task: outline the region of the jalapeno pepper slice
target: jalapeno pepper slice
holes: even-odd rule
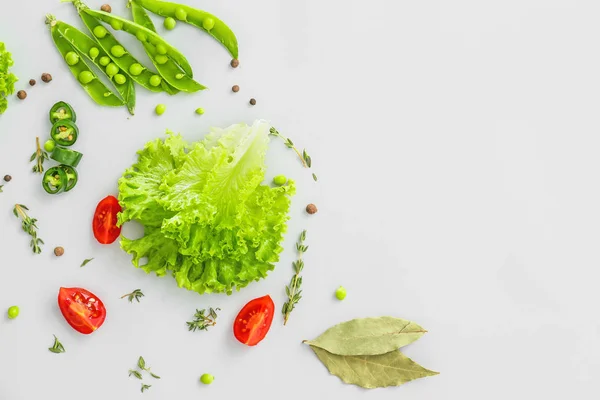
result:
[[[51,158],[61,164],[73,167],[77,167],[83,155],[82,153],[68,149],[60,147],[56,147],[52,153]]]
[[[76,114],[73,108],[66,102],[61,101],[54,104],[49,113],[50,120],[53,125],[56,121],[63,120],[70,120],[76,123]]]
[[[78,137],[78,128],[73,121],[69,120],[57,120],[53,125],[50,134],[52,139],[58,144],[62,146],[71,146],[77,141]]]
[[[58,194],[66,188],[68,179],[65,171],[62,167],[58,166],[59,167],[53,167],[47,170],[43,176],[42,185],[45,191],[50,194]]]
[[[67,165],[61,164],[59,167],[63,169],[66,175],[66,186],[64,190],[66,192],[67,192],[73,189],[76,185],[78,181],[78,174],[76,170],[72,167]]]

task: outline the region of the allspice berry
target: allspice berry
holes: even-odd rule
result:
[[[235,85],[233,86],[232,87],[232,91],[235,93],[239,92],[240,88],[239,85]]]
[[[252,98],[251,98],[249,102],[251,106],[252,104],[253,106],[256,105],[256,99]]]
[[[23,100],[27,97],[27,93],[23,90],[19,90],[17,93],[17,97],[21,100]]]
[[[103,5],[102,5],[100,9],[105,12],[110,13],[112,12],[112,9],[110,5],[109,4],[105,4]]]
[[[10,182],[12,179],[13,178],[9,175],[5,175],[3,179],[4,179],[5,182]]]
[[[239,60],[237,59],[232,59],[230,64],[232,68],[237,68],[239,65]]]
[[[63,255],[64,253],[64,248],[59,246],[54,249],[54,252],[55,256],[59,257]]]
[[[52,81],[52,77],[51,74],[47,73],[43,73],[41,77],[42,81],[46,83]]]
[[[34,86],[36,84],[36,80],[34,79],[30,79],[29,82],[30,86]]]
[[[313,215],[311,214],[315,214],[318,210],[316,206],[317,205],[310,203],[312,204],[307,205],[306,210],[307,213]]]

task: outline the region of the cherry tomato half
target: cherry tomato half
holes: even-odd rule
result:
[[[58,296],[58,304],[62,313],[69,325],[77,331],[84,334],[90,334],[99,328],[103,323],[106,317],[106,310],[102,301],[92,293],[82,288],[65,288],[61,287]]]
[[[93,219],[93,233],[98,242],[102,244],[111,244],[118,238],[121,232],[121,228],[117,226],[117,214],[122,211],[118,201],[114,196],[106,196],[98,205],[95,211]]]
[[[254,299],[245,305],[236,317],[233,327],[234,335],[238,341],[249,346],[254,346],[264,339],[270,328],[273,320],[275,307],[273,301],[269,295]]]

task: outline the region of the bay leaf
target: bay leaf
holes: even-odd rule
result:
[[[309,345],[318,347],[336,355],[374,355],[387,353],[409,344],[417,340],[427,331],[419,325],[413,322],[399,318],[389,317],[377,317],[351,320],[334,326],[312,341],[304,341]]]
[[[331,374],[339,377],[343,382],[356,385],[365,388],[378,388],[394,386],[399,386],[410,381],[424,377],[438,375],[439,373],[426,369],[403,354],[398,349],[385,354],[368,356],[343,356],[334,354],[315,346],[311,346],[312,349]]]

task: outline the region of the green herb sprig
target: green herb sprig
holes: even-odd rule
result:
[[[299,150],[294,144],[290,138],[287,138],[282,135],[273,127],[271,127],[269,133],[274,136],[281,138],[284,142],[285,146],[289,148],[294,150],[300,159],[302,163],[305,168],[312,168],[312,160],[305,148],[301,153]],[[314,180],[317,181],[317,176],[313,173],[312,175]]]
[[[43,165],[44,161],[49,160],[48,152],[42,150],[39,137],[36,137],[36,150],[30,158],[30,162],[36,161],[36,163],[31,170],[35,173],[43,173],[44,169]]]
[[[16,217],[21,219],[21,225],[23,230],[31,236],[30,245],[32,249],[34,254],[41,254],[41,249],[40,245],[44,244],[43,240],[37,236],[37,219],[29,217],[26,211],[30,210],[24,205],[20,204],[16,204],[13,210],[13,212]]]
[[[59,353],[63,353],[66,351],[63,345],[62,344],[54,334],[54,342],[52,347],[48,348],[48,350],[52,352],[57,354]]]
[[[157,375],[151,372],[150,367],[147,367],[144,359],[141,355],[138,360],[138,367],[140,370],[148,372],[153,378],[157,379],[161,379],[160,376]]]
[[[91,259],[85,259],[80,266],[80,267],[84,267],[85,266],[90,262],[94,260],[94,258],[89,258]]]
[[[214,309],[211,307],[206,315],[206,309],[198,310],[197,308],[193,321],[188,321],[187,323],[189,331],[204,330],[208,330],[208,327],[216,325],[216,321],[217,315],[216,311],[220,311],[219,308]]]
[[[299,242],[296,243],[296,247],[298,254],[298,260],[292,263],[294,271],[294,275],[285,290],[289,300],[283,304],[282,313],[284,316],[284,325],[286,325],[290,314],[298,303],[302,297],[300,288],[302,284],[302,278],[300,275],[304,267],[304,262],[302,259],[303,254],[308,250],[308,246],[304,245],[304,242],[306,238],[306,230],[304,230],[300,236]]]
[[[132,292],[121,296],[121,299],[127,297],[129,302],[132,303],[135,299],[138,303],[140,302],[140,298],[145,296],[143,292],[139,289],[137,289]]]
[[[149,389],[152,385],[149,385],[142,383],[141,387],[141,391],[143,394],[145,390]]]

